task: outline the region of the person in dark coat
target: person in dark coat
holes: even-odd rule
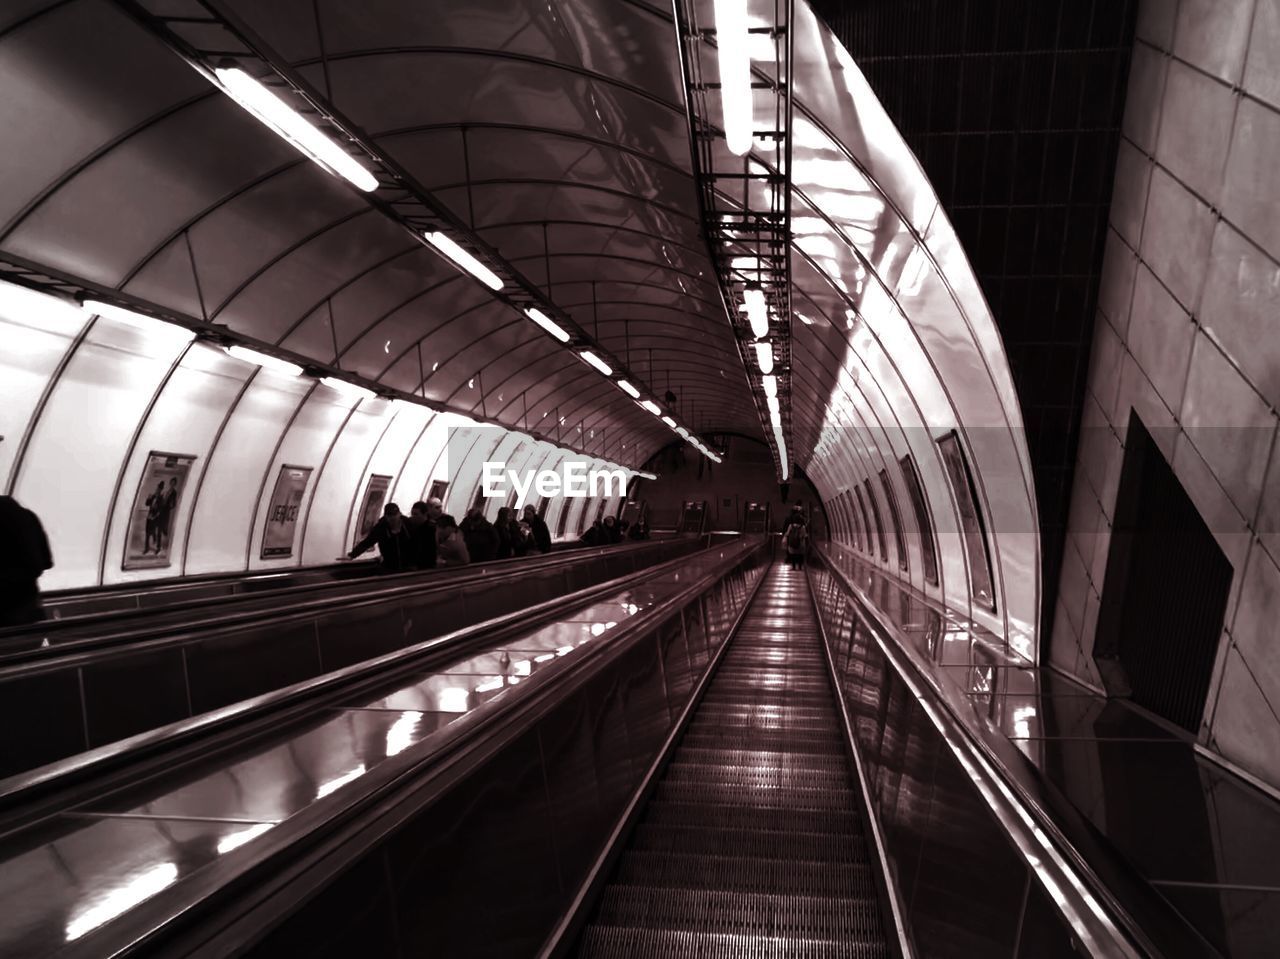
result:
[[[606,545],[608,541],[606,533],[600,520],[595,520],[589,528],[584,532],[580,538],[580,542],[587,546],[593,547]]]
[[[453,517],[448,514],[442,514],[436,522],[439,564],[444,567],[464,565],[469,563],[470,559],[464,537]]]
[[[628,538],[634,541],[639,541],[648,539],[649,535],[647,526],[643,518],[638,518],[630,527],[628,531]]]
[[[504,505],[499,510],[493,526],[497,540],[497,546],[494,558],[499,560],[509,558],[514,555],[514,546],[510,522],[510,509]]]
[[[471,562],[476,563],[492,561],[496,557],[499,544],[498,535],[493,525],[484,516],[481,507],[472,507],[462,522],[458,524],[463,535]]]
[[[621,541],[621,530],[614,516],[605,516],[603,522],[604,544],[615,544]]]
[[[38,516],[9,496],[0,494],[0,544],[5,545],[0,551],[0,626],[16,626],[32,624],[44,618],[44,611],[40,598],[38,580],[42,573],[54,565],[47,537]]]
[[[380,555],[381,571],[389,573],[400,572],[412,566],[413,550],[410,528],[396,504],[388,503],[384,508],[383,517],[377,521],[367,536],[350,551],[347,558],[354,559],[376,544]]]
[[[415,502],[411,508],[409,523],[412,548],[412,566],[420,570],[434,569],[437,564],[437,538],[436,521],[442,513],[441,502],[434,498],[426,502]]]
[[[534,506],[531,504],[524,507],[523,522],[530,527],[534,546],[542,555],[551,552],[551,536],[548,526],[538,513]]]

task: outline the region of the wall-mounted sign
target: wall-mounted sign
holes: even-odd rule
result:
[[[391,483],[391,477],[386,475],[373,474],[369,478],[358,516],[355,538],[352,545],[361,541],[368,534],[375,524],[380,519],[386,495]]]
[[[195,456],[151,451],[143,468],[130,517],[126,538],[122,569],[164,568],[171,565],[171,537],[182,494]]]
[[[311,467],[281,465],[269,503],[261,549],[261,558],[283,558],[292,556],[301,504],[312,471]]]

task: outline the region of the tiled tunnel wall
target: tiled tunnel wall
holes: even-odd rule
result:
[[[1280,651],[1275,624],[1280,607],[1280,459],[1275,444],[1280,387],[1280,122],[1280,4],[1272,0],[1145,0],[1140,9],[1109,227],[1066,544],[1050,648],[1050,661],[1096,685],[1102,685],[1092,656],[1129,415],[1136,410],[1233,566],[1232,587],[1199,739],[1206,747],[1273,786],[1280,786]]]

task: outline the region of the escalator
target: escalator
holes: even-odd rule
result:
[[[805,573],[775,564],[754,599],[636,825],[575,948],[575,955],[592,959],[683,956],[734,957],[758,956],[877,957],[892,955],[881,911],[880,882],[840,727]]]

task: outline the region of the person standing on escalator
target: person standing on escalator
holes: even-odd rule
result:
[[[27,625],[40,621],[44,616],[37,579],[54,565],[47,537],[38,517],[9,496],[0,494],[0,574],[0,627]]]
[[[488,562],[494,560],[497,555],[499,545],[497,533],[493,525],[484,517],[482,507],[472,507],[459,525],[465,541],[468,554],[472,563]]]
[[[551,536],[548,526],[538,513],[536,508],[532,504],[524,506],[523,521],[529,528],[532,536],[534,546],[542,555],[551,552]]]
[[[802,512],[795,510],[790,516],[782,537],[786,551],[788,565],[794,569],[803,569],[808,537],[807,526]]]
[[[350,551],[347,558],[354,559],[376,544],[380,554],[380,571],[387,573],[398,573],[412,566],[413,546],[409,527],[396,504],[388,503],[384,508],[383,517],[376,522],[367,536]]]
[[[412,551],[412,565],[419,570],[428,570],[436,568],[438,555],[436,522],[442,512],[441,502],[434,498],[426,502],[415,502],[411,508],[409,522]]]

